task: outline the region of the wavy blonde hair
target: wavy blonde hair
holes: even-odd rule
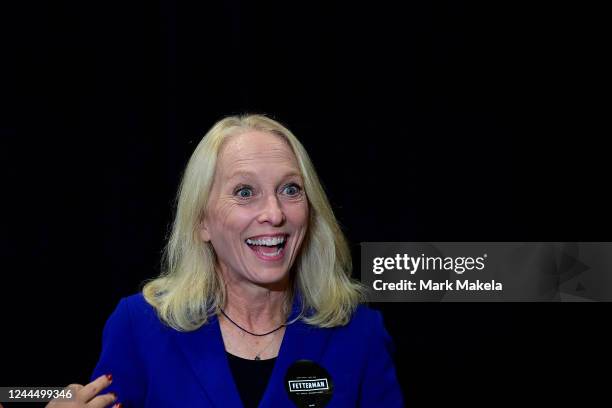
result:
[[[301,319],[309,324],[321,327],[332,327],[346,324],[359,303],[364,301],[364,287],[350,277],[352,266],[350,251],[306,150],[293,134],[278,122],[261,115],[243,115],[224,118],[215,124],[198,144],[188,163],[178,192],[176,212],[171,234],[164,252],[162,273],[159,277],[146,283],[142,291],[146,301],[156,309],[161,320],[172,328],[182,331],[192,331],[204,325],[210,316],[217,313],[226,303],[226,290],[216,269],[215,252],[210,242],[204,242],[199,235],[199,225],[207,206],[214,178],[217,158],[226,137],[256,130],[281,136],[291,147],[296,157],[304,182],[304,187],[309,204],[309,225],[300,253],[292,269],[291,289],[285,305],[285,312],[289,312],[296,290],[301,294],[302,308]]]

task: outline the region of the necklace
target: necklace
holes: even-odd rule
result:
[[[275,336],[273,336],[271,341],[262,349],[255,355],[254,360],[261,360],[261,359],[260,355],[273,343],[274,339]]]
[[[276,328],[268,332],[261,334],[257,334],[249,331],[239,325],[234,321],[225,313],[223,309],[220,309],[220,310],[224,317],[225,317],[234,325],[243,331],[251,335],[260,337],[262,336],[266,336],[279,330],[287,325],[287,323],[282,324]],[[259,357],[259,352],[258,355]]]

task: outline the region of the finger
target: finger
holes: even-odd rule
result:
[[[82,389],[84,385],[78,384],[70,384],[64,388],[64,392],[69,390],[71,391],[71,395],[76,396],[78,391]],[[64,406],[65,400],[58,398],[53,398],[45,408],[52,408],[57,406],[59,407]]]
[[[112,380],[112,376],[108,374],[107,375],[103,375],[86,385],[78,392],[77,396],[77,400],[84,402],[88,402],[91,400],[99,393],[111,384]]]
[[[88,408],[105,408],[109,406],[114,403],[117,399],[117,395],[111,392],[106,394],[100,395],[91,400],[87,405]]]
[[[74,396],[75,394],[81,390],[84,386],[80,384],[70,384],[64,388],[66,389],[64,390],[71,390]]]

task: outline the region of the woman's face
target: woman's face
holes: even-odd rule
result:
[[[261,286],[285,283],[307,230],[309,208],[296,158],[288,144],[280,136],[258,131],[248,131],[242,134],[229,137],[221,148],[210,198],[200,230],[201,239],[212,243],[220,266],[226,277],[234,281],[254,283]]]

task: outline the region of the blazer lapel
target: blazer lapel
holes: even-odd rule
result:
[[[229,367],[217,317],[213,316],[208,323],[197,330],[192,332],[183,332],[173,331],[174,339],[191,367],[200,385],[214,407],[243,407],[241,400]],[[288,367],[298,360],[304,359],[320,362],[330,339],[333,329],[322,329],[305,324],[299,320],[286,327],[279,354],[265,392],[260,403],[260,407],[285,406],[291,406],[295,405],[289,400],[285,387],[285,377]],[[298,316],[301,309],[301,299],[296,295],[289,321]]]
[[[217,317],[213,315],[209,322],[196,331],[190,332],[183,332],[173,331],[174,339],[185,356],[188,364],[190,365],[202,388],[214,407],[243,407],[242,403],[234,382],[228,363]]]
[[[317,328],[306,324],[301,321],[297,321],[287,327],[279,350],[279,354],[265,392],[259,405],[261,407],[294,406],[287,394],[285,387],[285,377],[287,370],[295,361],[305,359],[320,363],[328,343],[331,338],[332,329]],[[292,315],[289,320],[297,316],[300,310],[300,300],[296,296],[296,301],[294,302]]]

